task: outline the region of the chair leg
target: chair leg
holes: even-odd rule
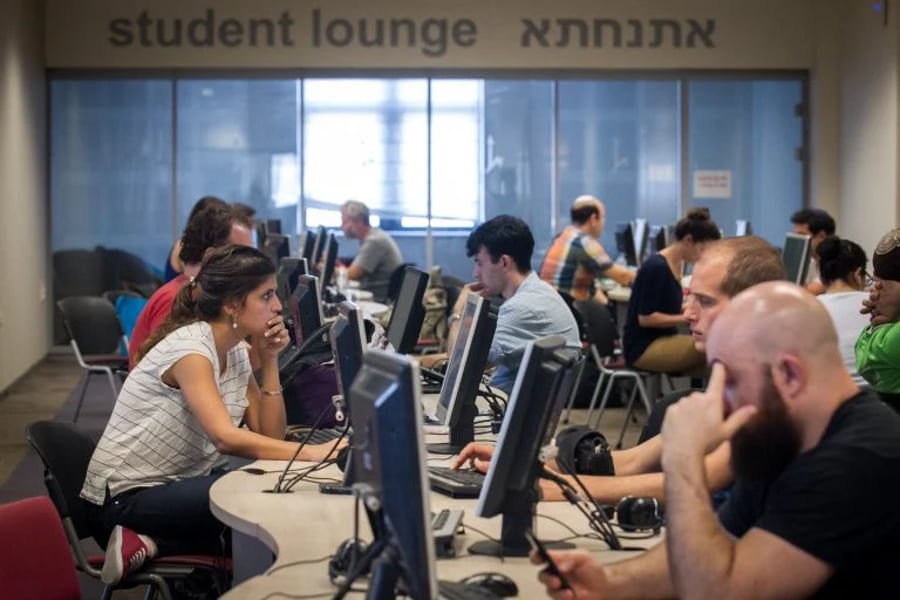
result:
[[[574,381],[570,395],[566,406],[564,415],[561,420],[561,423],[568,424],[571,411],[573,407],[581,381],[585,365],[587,359],[583,358]]]
[[[634,410],[634,403],[639,390],[639,385],[641,385],[640,378],[641,377],[637,376],[634,379],[634,386],[630,394],[626,412],[618,440],[615,446],[616,449],[622,449],[624,437],[626,431]]]
[[[88,388],[92,374],[92,371],[85,371],[81,383],[81,390],[77,404],[73,420],[73,424],[77,422],[79,418],[87,388]]]
[[[606,375],[605,371],[601,368],[598,374],[598,379],[593,391],[586,420],[586,424],[590,427],[591,418],[597,402],[600,392],[604,387],[605,375]],[[614,374],[611,374],[609,379],[606,384],[606,391],[604,394],[600,403],[597,421],[598,424],[601,417],[606,404],[608,392],[614,378]]]

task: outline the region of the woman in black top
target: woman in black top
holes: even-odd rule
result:
[[[681,275],[684,262],[696,262],[706,243],[720,239],[721,235],[717,225],[712,221],[707,208],[695,208],[677,223],[675,230],[676,241],[658,253],[647,258],[640,267],[632,287],[624,333],[624,356],[628,364],[644,370],[667,373],[680,373],[697,377],[703,376],[705,369],[705,355],[695,349],[691,335],[677,333],[676,326],[684,322],[682,309],[683,295]]]

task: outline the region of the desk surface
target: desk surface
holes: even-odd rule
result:
[[[307,482],[299,483],[291,494],[273,494],[264,492],[274,486],[278,474],[254,475],[241,471],[236,471],[219,479],[212,488],[210,495],[213,515],[235,530],[263,542],[276,556],[272,574],[253,577],[238,585],[222,598],[227,599],[260,599],[277,592],[293,594],[333,593],[335,589],[327,576],[327,559],[341,542],[353,534],[354,497],[319,494],[317,485]],[[485,538],[478,530],[497,539],[500,533],[501,518],[483,519],[474,516],[476,500],[461,500],[431,493],[431,511],[447,508],[465,510],[464,524],[473,527],[457,537],[458,558],[437,560],[438,579],[455,581],[472,574],[488,571],[503,572],[517,582],[520,598],[534,598],[543,595],[543,588],[537,580],[537,569],[524,558],[496,558],[467,555],[466,546]],[[544,502],[537,506],[536,529],[543,540],[554,540],[572,537],[572,530],[550,519],[559,519],[580,535],[590,531],[585,518],[570,504]],[[611,562],[633,556],[631,552],[611,552],[601,541],[580,538],[574,541],[579,547],[593,552],[601,562]],[[254,466],[273,471],[284,466],[284,461],[258,461]],[[371,536],[365,515],[361,513],[361,537],[369,542]],[[333,466],[321,472],[323,477],[340,477],[337,468]],[[640,544],[652,547],[659,538],[654,538]],[[301,565],[294,562],[322,560]],[[430,459],[428,464],[441,464]]]

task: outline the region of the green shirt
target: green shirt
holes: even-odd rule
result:
[[[855,344],[856,364],[859,374],[867,380],[877,392],[900,393],[900,323],[890,323],[878,326],[868,326],[861,333]]]

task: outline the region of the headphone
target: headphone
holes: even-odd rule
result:
[[[616,507],[616,514],[619,526],[626,532],[652,531],[658,533],[664,523],[661,507],[657,499],[652,497],[625,496],[618,503]]]
[[[367,550],[367,545],[361,540],[353,538],[348,538],[339,545],[334,554],[329,561],[328,566],[328,572],[329,578],[334,585],[340,585],[339,579],[342,580],[347,577],[351,568],[361,560]],[[368,574],[369,570],[368,568],[359,575]]]
[[[557,460],[563,465],[564,469],[577,474],[600,475],[615,475],[615,469],[609,446],[603,434],[584,426],[574,426],[561,431],[556,436],[556,443],[558,450]]]

